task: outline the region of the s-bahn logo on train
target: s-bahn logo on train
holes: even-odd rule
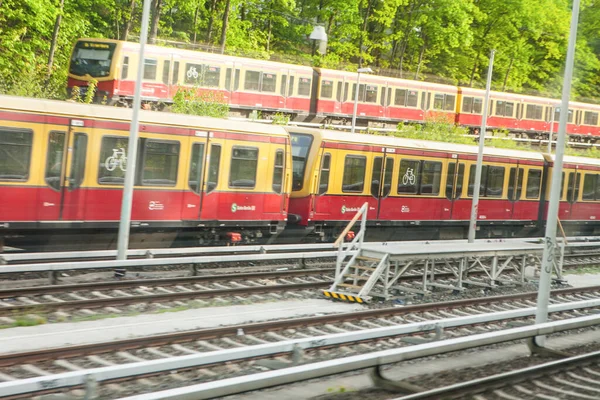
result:
[[[238,211],[254,211],[256,210],[256,206],[254,205],[238,205],[235,203],[234,202],[231,206],[231,212],[234,213]]]
[[[346,207],[346,205],[343,205],[341,209],[341,213],[344,214],[347,212],[358,212],[360,209],[360,207]]]

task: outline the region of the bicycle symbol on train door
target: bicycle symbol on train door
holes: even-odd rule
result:
[[[409,185],[407,184],[414,185],[416,181],[416,177],[414,174],[414,169],[412,168],[407,168],[407,170],[404,176],[403,175],[402,181],[403,185]]]
[[[106,159],[104,165],[107,171],[114,171],[117,166],[123,171],[126,171],[126,164],[127,160],[126,153],[124,148],[117,149],[113,149],[113,154]]]

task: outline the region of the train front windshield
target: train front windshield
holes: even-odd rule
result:
[[[117,44],[111,43],[105,43],[85,41],[79,41],[76,45],[72,54],[69,72],[74,75],[81,76],[89,76],[94,78],[103,77],[110,75],[112,58]]]

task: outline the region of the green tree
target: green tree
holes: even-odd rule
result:
[[[222,94],[196,88],[180,88],[174,96],[171,110],[176,113],[200,116],[206,116],[218,118],[227,118],[229,111],[229,106]]]

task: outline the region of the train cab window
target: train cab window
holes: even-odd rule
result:
[[[264,73],[263,71],[262,75],[261,86],[261,92],[266,92],[275,93],[276,91],[276,83],[277,75],[272,73]]]
[[[179,158],[180,143],[175,141],[144,140],[143,157],[141,176],[141,184],[145,186],[175,186],[177,181],[177,177]]]
[[[143,79],[146,80],[156,80],[157,71],[157,67],[158,63],[156,59],[144,59],[144,64]]]
[[[394,105],[403,107],[406,106],[406,102],[407,92],[409,92],[405,89],[395,89],[395,92]]]
[[[374,85],[366,85],[365,94],[365,102],[373,103],[377,103],[377,98],[378,86]]]
[[[129,56],[124,56],[123,59],[123,61],[121,69],[121,79],[127,79],[129,66]]]
[[[298,91],[298,95],[301,96],[310,96],[311,92],[311,78],[309,78],[301,77],[300,79],[299,77]]]
[[[523,168],[519,168],[511,167],[509,174],[508,191],[507,196],[509,201],[517,201],[521,199],[522,189],[523,186],[524,170]]]
[[[220,167],[221,153],[221,145],[216,144],[212,144],[211,146],[209,162],[208,167],[208,172],[206,188],[206,192],[207,194],[215,190],[218,184],[219,178]]]
[[[234,146],[232,149],[232,154],[229,179],[229,188],[254,188],[256,184],[256,176],[258,164],[258,148],[252,147],[246,147]]]
[[[173,64],[173,76],[172,83],[173,85],[177,85],[179,82],[179,67],[180,63],[179,61],[175,61]]]
[[[362,193],[364,189],[364,185],[366,169],[366,157],[362,156],[347,155],[345,159],[342,186],[342,192],[347,192]]]
[[[585,111],[584,114],[584,120],[583,124],[586,125],[598,126],[598,114],[597,112]]]
[[[295,77],[294,76],[290,76],[289,79],[289,91],[288,89],[289,96],[293,96],[294,90]]]
[[[422,167],[420,177],[420,187],[419,194],[434,195],[438,195],[440,191],[440,186],[442,170],[442,162],[422,161]]]
[[[572,172],[569,173],[567,193],[567,201],[572,202],[577,202],[579,194],[581,177],[581,173],[577,173],[576,180],[574,176],[576,174]]]
[[[397,192],[405,194],[416,194],[418,191],[418,178],[420,174],[420,162],[417,160],[409,160],[403,159],[400,163],[398,183]]]
[[[166,85],[169,85],[170,69],[170,60],[165,60],[163,64],[162,78],[162,82]]]
[[[418,107],[418,91],[410,91],[410,89],[407,93],[406,106],[409,107]]]
[[[280,88],[280,95],[284,97],[286,97],[287,81],[287,75],[282,75],[282,78]]]
[[[319,182],[318,194],[321,195],[326,193],[328,189],[329,179],[330,175],[330,171],[331,155],[328,153],[323,156],[320,173]]]
[[[0,130],[0,180],[5,181],[25,181],[29,178],[30,163],[33,139],[33,132],[29,130],[19,130],[1,127]]]
[[[292,148],[292,172],[293,176],[292,183],[292,190],[297,191],[302,190],[303,186],[305,172],[308,155],[313,139],[313,135],[294,133],[290,133]]]
[[[588,173],[586,173],[584,177],[584,183],[583,188],[582,199],[585,200],[591,201],[600,199],[597,195],[600,190],[598,183],[598,179],[600,175]]]
[[[98,176],[98,184],[123,185],[127,165],[128,137],[116,137],[104,136],[102,139],[100,154],[100,160]]]
[[[45,180],[48,185],[55,190],[59,190],[61,186],[61,178],[63,170],[63,166],[65,146],[65,132],[52,131],[49,134],[47,155],[46,156],[46,163]]]
[[[83,182],[85,171],[87,144],[88,139],[86,134],[80,133],[75,133],[74,137],[70,176],[68,180],[69,184],[69,190],[73,190],[81,186]]]
[[[325,98],[332,98],[333,94],[333,81],[329,80],[322,80],[321,85],[321,90],[320,97]]]
[[[527,104],[526,110],[526,114],[525,118],[527,119],[538,120],[542,120],[543,118],[543,106],[539,105],[529,104]]]
[[[284,163],[284,151],[280,149],[275,152],[275,157],[272,188],[275,193],[281,194],[283,187]]]
[[[192,147],[190,159],[190,166],[188,180],[188,185],[191,190],[196,193],[200,193],[202,187],[201,186],[203,171],[204,149],[205,143],[194,143]]]
[[[535,199],[539,198],[542,181],[542,170],[536,169],[530,169],[528,172],[526,192],[526,199]]]

